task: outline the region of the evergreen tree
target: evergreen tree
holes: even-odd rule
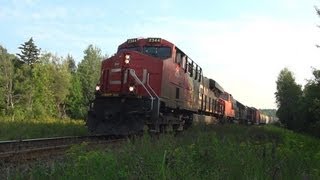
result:
[[[284,68],[280,73],[276,82],[277,86],[277,92],[275,93],[276,97],[276,101],[278,108],[277,112],[277,116],[279,117],[280,122],[290,129],[297,130],[301,130],[303,127],[304,123],[300,116],[299,111],[301,103],[302,93],[301,86],[296,83],[294,78],[293,73],[286,68]]]
[[[21,62],[25,63],[19,66],[16,70],[15,75],[16,73],[15,82],[15,96],[18,103],[18,107],[16,108],[14,113],[21,118],[25,118],[25,116],[29,116],[30,118],[34,117],[34,104],[35,100],[33,99],[35,95],[36,89],[34,82],[37,81],[34,78],[35,73],[33,69],[39,60],[40,49],[35,45],[33,39],[31,38],[19,47],[21,50],[21,54],[17,54],[19,57]]]
[[[34,43],[32,36],[30,39],[19,47],[20,50],[21,48],[21,54],[16,54],[20,57],[21,61],[22,61],[29,65],[32,65],[38,62],[39,58],[40,51]]]

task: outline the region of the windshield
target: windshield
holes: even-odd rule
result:
[[[166,47],[148,46],[144,46],[142,51],[140,46],[135,46],[133,47],[124,47],[118,50],[118,52],[121,52],[125,50],[129,50],[133,51],[142,52],[144,54],[159,58],[163,59],[170,58],[171,56],[171,49],[170,47]]]
[[[141,52],[141,47],[137,46],[133,47],[125,47],[118,50],[118,52],[121,52],[125,50],[129,50],[134,51]]]
[[[148,55],[152,55],[151,56],[159,58],[164,59],[171,57],[171,51],[170,47],[165,47],[149,46],[144,46],[143,49],[143,53]]]

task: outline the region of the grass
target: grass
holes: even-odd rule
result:
[[[60,136],[79,136],[87,134],[87,130],[85,126],[85,122],[82,120],[60,119],[49,118],[45,118],[37,120],[15,120],[13,121],[8,118],[0,117],[0,140],[28,139],[31,138],[53,137]]]
[[[271,126],[250,126],[252,127],[233,125],[218,125],[216,126],[202,126],[194,127],[176,137],[170,134],[161,135],[160,137],[151,137],[147,135],[139,139],[130,140],[121,148],[115,149],[88,151],[86,149],[87,145],[75,146],[69,151],[66,161],[62,163],[56,163],[51,168],[46,168],[42,166],[36,167],[30,172],[26,174],[18,174],[13,178],[22,179],[124,179],[320,179],[320,140],[294,133],[290,131]]]

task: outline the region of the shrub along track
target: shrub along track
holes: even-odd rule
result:
[[[60,137],[48,138],[30,139],[22,140],[4,141],[0,141],[0,170],[10,165],[20,165],[32,161],[64,155],[66,150],[70,148],[73,145],[84,143],[88,143],[90,146],[88,147],[105,146],[109,146],[119,145],[121,142],[125,141],[127,137],[123,136],[113,136],[97,135],[92,136],[82,136]]]

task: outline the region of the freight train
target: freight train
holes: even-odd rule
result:
[[[219,83],[212,79],[203,75],[203,69],[185,53],[172,43],[164,39],[158,38],[134,38],[128,40],[120,45],[115,55],[102,61],[100,80],[96,87],[95,98],[91,103],[87,118],[87,125],[90,132],[95,134],[124,135],[139,133],[144,131],[145,127],[154,132],[163,132],[169,130],[177,131],[185,129],[189,127],[194,123],[199,121],[218,122],[237,122],[247,124],[255,124],[266,123],[266,116],[261,116],[260,111],[255,108],[246,106],[240,102],[233,98],[231,94],[225,91]]]

